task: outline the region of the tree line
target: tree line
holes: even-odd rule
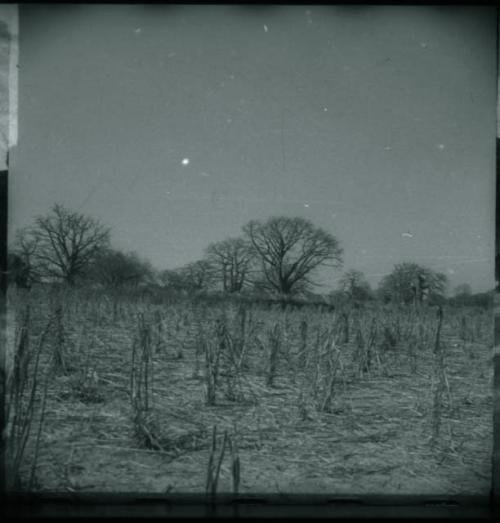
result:
[[[135,253],[125,253],[112,247],[110,241],[110,230],[93,218],[56,204],[47,214],[36,218],[33,225],[22,229],[17,232],[10,258],[9,272],[13,281],[21,287],[28,287],[35,283],[45,281],[62,281],[69,285],[92,281],[114,287],[135,284],[160,282],[163,286],[178,290],[205,291],[217,288],[228,293],[240,292],[250,286],[285,296],[296,294],[315,284],[312,277],[316,269],[322,266],[340,267],[342,263],[342,251],[336,238],[304,218],[296,217],[273,217],[264,222],[253,220],[243,227],[241,237],[231,238],[211,244],[206,248],[204,258],[174,270],[156,271],[149,262],[141,258]]]
[[[316,278],[320,268],[341,269],[343,262],[343,251],[336,237],[302,217],[272,217],[264,221],[252,220],[242,227],[241,236],[228,238],[208,245],[202,258],[173,270],[156,270],[151,263],[134,252],[124,252],[111,246],[111,230],[92,217],[68,209],[57,203],[46,215],[37,216],[32,225],[17,231],[12,247],[9,252],[8,279],[19,287],[28,288],[40,282],[63,282],[71,286],[88,283],[114,288],[145,286],[154,286],[178,293],[206,293],[219,291],[228,294],[252,292],[261,295],[289,298],[312,295],[318,284]],[[446,275],[411,262],[395,264],[392,272],[382,279],[377,289],[373,290],[362,272],[350,269],[341,276],[337,289],[329,297],[354,302],[363,302],[374,300],[414,303],[444,300],[448,282]],[[454,293],[463,301],[472,293],[463,286]]]

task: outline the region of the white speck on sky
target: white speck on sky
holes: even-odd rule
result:
[[[445,145],[443,144],[439,144],[438,147],[438,149],[443,150],[445,149]]]
[[[188,158],[183,158],[181,163],[182,163],[183,166],[185,166],[189,165],[190,161],[190,159]]]
[[[268,32],[268,26],[267,25],[263,25],[264,31],[267,32]]]

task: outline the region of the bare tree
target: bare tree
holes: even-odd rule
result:
[[[242,238],[230,238],[223,241],[211,244],[206,250],[207,256],[207,260],[210,262],[221,279],[223,290],[232,293],[241,291],[243,287],[247,282],[254,255],[250,244]]]
[[[314,270],[323,265],[338,268],[342,263],[342,251],[336,238],[322,229],[315,226],[308,220],[298,217],[273,217],[263,223],[255,220],[250,221],[243,229],[261,263],[264,280],[274,292],[287,296],[314,283],[310,278]]]
[[[72,286],[78,277],[83,276],[98,253],[109,244],[109,230],[93,218],[67,209],[57,203],[46,216],[39,216],[29,234],[37,245],[34,255],[35,264],[45,276],[61,279]]]
[[[445,274],[436,272],[414,263],[408,262],[396,264],[392,272],[383,278],[379,286],[379,292],[386,301],[391,300],[391,301],[407,303],[420,303],[427,297],[442,297],[445,293],[448,281]]]
[[[185,282],[188,282],[192,290],[199,291],[207,290],[214,284],[216,275],[214,269],[214,268],[210,262],[206,260],[198,260],[183,267],[179,270]]]
[[[184,277],[178,269],[170,270],[172,269],[167,269],[160,272],[159,278],[164,288],[173,291],[180,291],[187,290],[187,283]]]
[[[109,248],[103,250],[96,255],[89,272],[90,278],[109,287],[136,286],[141,283],[152,282],[154,270],[149,262],[141,259],[135,252],[125,253],[119,250]]]
[[[199,260],[174,270],[166,270],[161,273],[160,277],[165,287],[178,291],[198,292],[210,289],[214,284],[216,280],[216,272],[212,264],[206,260]]]
[[[24,228],[17,231],[13,247],[9,253],[8,262],[8,267],[9,281],[14,282],[18,287],[25,288],[31,288],[32,284],[40,280],[40,275],[35,263],[36,254],[38,245],[37,239],[31,234],[29,229]]]
[[[345,293],[350,299],[363,301],[369,299],[371,295],[371,288],[364,274],[360,271],[352,269],[344,273],[339,282],[339,289]]]

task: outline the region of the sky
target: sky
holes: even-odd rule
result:
[[[494,287],[494,235],[496,100],[496,16],[494,7],[418,6],[242,6],[78,5],[61,6],[22,5],[19,16],[19,101],[18,144],[11,152],[10,232],[31,223],[36,215],[45,214],[55,202],[95,217],[111,228],[115,247],[138,252],[160,269],[175,268],[202,257],[207,244],[240,234],[245,222],[279,215],[304,217],[336,236],[344,250],[344,269],[362,270],[373,286],[399,262],[411,261],[448,274],[451,289],[465,281],[477,292]],[[323,292],[333,288],[343,271],[330,269],[319,274]]]

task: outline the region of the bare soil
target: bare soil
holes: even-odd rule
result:
[[[232,434],[238,445],[241,469],[240,493],[386,494],[489,494],[491,480],[493,385],[492,346],[492,314],[488,311],[446,310],[441,342],[449,388],[443,396],[438,444],[431,444],[435,404],[435,380],[433,348],[436,321],[434,310],[419,318],[429,335],[412,360],[403,343],[389,349],[380,348],[380,361],[361,375],[355,362],[356,338],[353,334],[338,346],[345,365],[328,411],[317,409],[318,400],[308,388],[312,379],[309,367],[297,365],[300,322],[308,321],[307,349],[312,350],[316,330],[334,325],[340,317],[339,313],[251,310],[251,319],[256,327],[253,335],[266,341],[265,333],[277,320],[285,323],[274,386],[267,385],[268,353],[249,337],[248,359],[238,384],[236,397],[228,399],[226,378],[221,377],[215,406],[206,405],[205,364],[198,347],[199,307],[191,304],[153,304],[121,301],[118,307],[110,301],[70,297],[64,303],[65,354],[68,369],[50,379],[36,471],[36,489],[43,491],[73,492],[204,493],[213,425]],[[154,330],[154,318],[160,318],[162,329],[153,355],[151,393],[153,413],[163,450],[141,447],[134,438],[130,396],[130,376],[132,348],[139,311],[146,313]],[[30,338],[33,347],[54,305],[45,295],[30,299]],[[232,492],[231,462],[228,456],[222,463],[218,492]],[[15,325],[29,299],[17,297],[13,308],[19,313],[10,319],[10,343],[13,350]],[[382,311],[357,312],[361,326],[375,317],[380,322],[396,318],[384,318]],[[30,439],[21,473],[27,478],[33,460],[35,444]],[[458,331],[464,316],[472,331],[466,342]],[[82,375],[93,374],[93,385],[82,386]],[[208,320],[217,314],[208,310]],[[44,372],[49,370],[47,357]]]

